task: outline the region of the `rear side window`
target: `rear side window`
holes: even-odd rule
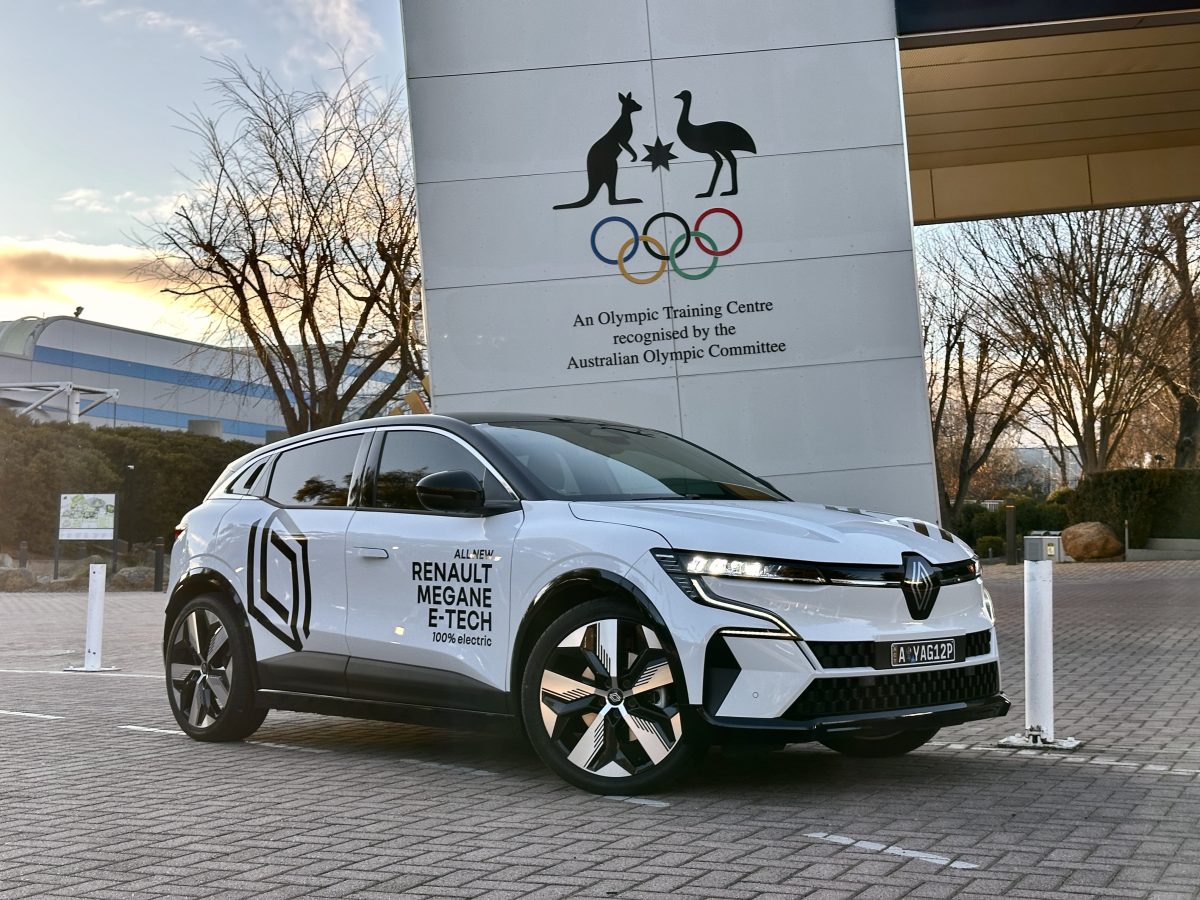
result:
[[[268,462],[269,458],[249,466],[240,474],[228,484],[225,490],[229,494],[247,495],[252,493],[251,489]]]
[[[351,479],[362,436],[357,434],[305,445],[280,453],[271,478],[267,499],[286,506],[324,506],[343,507],[347,505]]]

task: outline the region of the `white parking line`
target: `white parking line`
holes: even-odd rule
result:
[[[120,729],[144,733],[149,733],[175,735],[183,736],[184,732],[177,730],[164,729],[149,727],[130,725],[115,726]]]
[[[850,837],[822,832],[805,833],[805,836],[836,844],[897,856],[916,859],[940,866],[958,869],[978,869],[979,865],[922,851],[908,849],[875,841],[859,840]]]
[[[64,717],[60,716],[17,711],[0,710],[0,715],[4,715],[37,719],[46,720],[59,720]]]
[[[1080,766],[1089,765],[1127,771],[1131,774],[1190,776],[1200,775],[1200,769],[1120,760],[1112,758],[1111,755],[1093,755],[1076,752],[1070,753],[1057,750],[1029,749],[1012,750],[1012,748],[988,745],[946,744],[940,742],[939,746],[949,750],[964,750],[993,753],[1012,757],[1033,758],[1040,758],[1063,764]],[[1156,755],[1169,751],[1152,751],[1144,750],[1140,752]],[[1115,748],[1110,748],[1101,752],[1111,754]]]
[[[80,670],[69,671],[57,670],[32,670],[10,669],[0,669],[0,674],[49,675],[68,675],[76,677],[80,674],[95,674],[102,675],[108,678],[130,678],[153,679],[157,680],[165,677],[165,675],[121,672],[103,672],[85,673]]]
[[[260,740],[246,740],[244,743],[256,745],[276,749],[281,749],[309,753],[320,754],[328,752],[327,750],[322,748],[306,747]]]
[[[659,808],[669,807],[671,805],[669,802],[643,797],[636,797],[620,795],[604,795],[605,799],[620,801],[634,804]]]

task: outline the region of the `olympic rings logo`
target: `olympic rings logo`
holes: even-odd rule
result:
[[[601,219],[592,230],[590,244],[592,252],[604,264],[617,266],[623,277],[635,284],[649,284],[655,282],[666,272],[668,264],[677,275],[687,280],[698,280],[708,277],[715,269],[721,257],[729,255],[740,245],[743,235],[742,223],[733,212],[725,208],[710,208],[699,215],[693,225],[674,212],[659,212],[649,218],[640,233],[629,220],[619,216],[611,216]],[[701,230],[705,220],[713,214],[722,214],[728,217],[736,228],[736,237],[728,247],[718,250],[715,240]],[[604,226],[611,223],[621,223],[629,229],[630,237],[623,242],[614,257],[607,257],[596,247],[597,235]],[[643,244],[649,256],[658,261],[657,271],[643,278],[632,274],[625,267]],[[656,238],[650,235],[650,229],[660,218],[676,221],[684,230],[671,243],[669,250]],[[698,273],[690,273],[680,268],[677,259],[689,250],[694,242],[699,251],[711,258],[706,267]]]

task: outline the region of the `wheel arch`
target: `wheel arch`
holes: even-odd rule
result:
[[[165,651],[170,635],[171,625],[178,611],[188,602],[198,596],[208,593],[216,593],[226,596],[237,611],[238,620],[244,628],[246,638],[249,642],[252,656],[254,655],[253,637],[249,624],[244,602],[231,582],[222,573],[210,568],[198,567],[188,571],[179,581],[172,592],[164,613],[163,647]]]
[[[664,618],[651,599],[633,582],[613,572],[597,568],[583,568],[562,574],[542,588],[523,616],[514,640],[510,668],[509,687],[514,711],[520,708],[521,680],[525,663],[537,639],[549,625],[565,611],[584,602],[603,597],[614,597],[627,600],[640,609],[654,621],[675,653],[674,642]]]

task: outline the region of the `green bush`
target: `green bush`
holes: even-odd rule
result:
[[[1059,504],[1041,501],[1018,495],[1006,499],[1005,504],[1012,503],[1016,509],[1016,527],[1019,540],[1024,534],[1034,531],[1058,531],[1066,527],[1068,520],[1067,508]],[[966,504],[960,512],[957,535],[976,549],[980,540],[985,537],[1006,534],[1006,514],[1003,506],[995,510],[989,510],[981,504]]]
[[[1074,489],[1066,486],[1061,486],[1050,493],[1046,499],[1047,504],[1060,505],[1065,506],[1070,502],[1070,498],[1074,495]]]
[[[0,547],[13,552],[20,540],[27,540],[34,554],[46,555],[52,550],[57,524],[60,492],[118,493],[118,536],[127,542],[144,543],[163,536],[170,544],[173,528],[183,514],[198,504],[226,464],[253,448],[248,443],[186,433],[135,427],[95,429],[86,424],[38,423],[0,410]]]
[[[1005,554],[1006,547],[1004,538],[998,535],[986,535],[981,537],[975,542],[974,547],[976,554],[982,559],[986,559],[990,557],[1003,557]]]
[[[1098,521],[1107,524],[1120,536],[1128,520],[1131,548],[1144,548],[1150,537],[1200,539],[1200,470],[1152,469],[1124,469],[1093,474],[1083,479],[1068,502],[1070,522]]]

